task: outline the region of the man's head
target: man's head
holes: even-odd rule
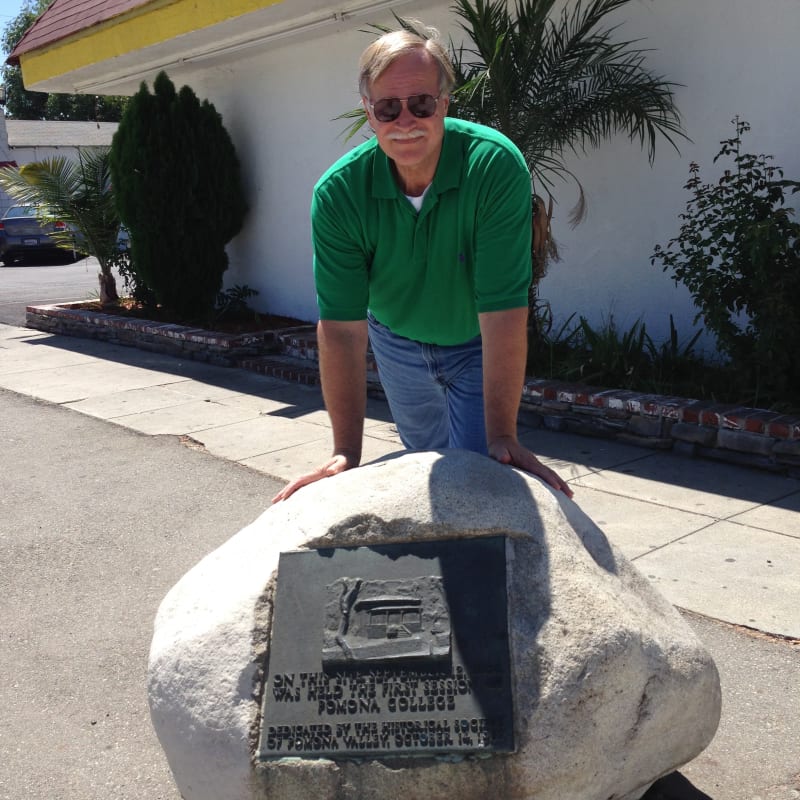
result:
[[[372,85],[398,58],[421,51],[427,53],[435,64],[438,72],[438,91],[443,96],[449,95],[455,83],[454,71],[447,52],[440,42],[438,31],[420,24],[415,24],[415,28],[421,32],[425,38],[405,30],[394,31],[383,35],[366,48],[359,61],[359,92],[362,97],[369,98]]]
[[[441,150],[444,133],[444,121],[454,80],[453,70],[445,50],[435,38],[426,39],[406,31],[397,31],[382,36],[366,49],[360,61],[360,88],[363,104],[382,150],[394,162],[401,187],[407,194],[419,195],[433,178]],[[432,29],[426,29],[427,36]]]

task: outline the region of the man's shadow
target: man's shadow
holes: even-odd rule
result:
[[[685,777],[676,771],[656,781],[640,800],[714,800],[710,796],[699,790]]]

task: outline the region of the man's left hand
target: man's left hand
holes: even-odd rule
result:
[[[516,467],[539,478],[555,489],[561,491],[569,497],[573,498],[573,492],[567,483],[557,473],[546,466],[529,450],[514,439],[507,436],[489,443],[489,456],[501,463]]]

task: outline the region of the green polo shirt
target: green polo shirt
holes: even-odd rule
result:
[[[396,185],[389,160],[373,137],[340,159],[320,179],[314,189],[311,212],[315,279],[321,320],[364,320],[368,309],[396,334],[415,340],[440,345],[461,344],[479,334],[478,313],[527,306],[531,269],[531,179],[522,155],[509,139],[490,128],[447,117],[442,149],[435,176],[418,213]]]

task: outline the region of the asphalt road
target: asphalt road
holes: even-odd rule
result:
[[[0,799],[9,800],[180,800],[150,723],[145,684],[148,651],[156,609],[169,588],[201,558],[258,516],[282,484],[262,474],[182,445],[176,437],[147,436],[52,405],[0,390],[0,621]]]
[[[63,302],[87,299],[98,296],[98,261],[94,258],[85,258],[71,264],[44,262],[26,265],[0,266],[0,323],[21,326],[25,326],[25,307],[30,304]]]

